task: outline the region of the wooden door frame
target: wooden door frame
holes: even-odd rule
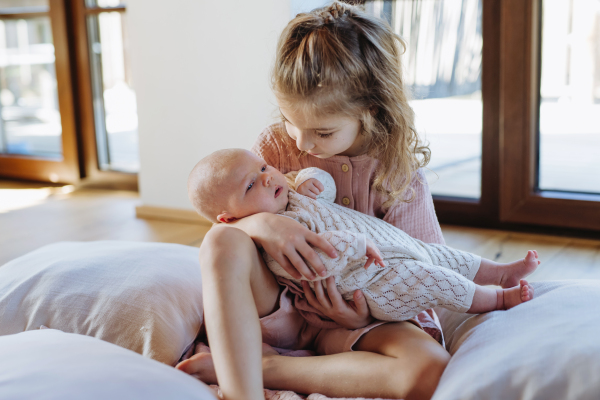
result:
[[[500,46],[500,13],[503,0],[482,0],[482,34],[483,38],[482,59],[482,80],[481,84],[483,107],[482,144],[481,188],[480,199],[467,199],[445,196],[434,196],[434,201],[436,212],[440,221],[444,223],[477,226],[485,226],[489,227],[497,224],[499,201],[498,197],[499,163],[499,155],[497,149],[499,140],[500,88],[499,78],[501,61]]]
[[[62,132],[62,159],[43,158],[45,157],[10,154],[0,154],[0,175],[4,177],[65,183],[77,183],[80,179],[74,107],[73,90],[71,82],[71,71],[69,54],[65,0],[49,0],[49,13],[23,14],[23,18],[48,15],[51,21],[53,40],[55,51],[55,65],[57,84],[59,110],[61,118]]]
[[[531,224],[600,231],[600,195],[540,191],[537,187],[539,136],[540,65],[541,7],[541,0],[503,0],[501,15],[501,50],[502,64],[500,80],[500,195],[499,218],[501,222]]]
[[[82,175],[87,182],[105,184],[121,188],[137,190],[138,184],[137,173],[131,173],[100,170],[99,165],[96,138],[95,116],[93,106],[93,93],[91,81],[91,70],[89,52],[89,45],[87,25],[87,17],[102,12],[116,11],[123,12],[127,9],[123,6],[106,8],[89,8],[85,6],[85,0],[71,0],[70,16],[73,31],[71,45],[74,55],[74,69],[76,73],[73,77],[77,89],[78,103],[77,111],[81,145],[80,146],[83,162],[81,163]]]

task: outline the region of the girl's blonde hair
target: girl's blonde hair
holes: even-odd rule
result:
[[[430,150],[419,138],[414,125],[414,113],[408,102],[407,90],[403,84],[401,56],[405,49],[405,43],[385,21],[367,14],[357,7],[335,1],[331,5],[298,15],[289,23],[280,36],[275,63],[272,74],[272,87],[277,97],[295,106],[310,107],[313,113],[342,113],[358,118],[362,124],[362,132],[369,146],[367,154],[379,160],[380,164],[373,185],[376,190],[389,196],[383,207],[388,209],[397,199],[408,203],[416,197],[413,188],[409,197],[405,194],[417,169],[426,166],[430,158]]]

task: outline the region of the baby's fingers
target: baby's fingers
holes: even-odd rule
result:
[[[324,190],[324,186],[323,185],[320,181],[316,180],[314,182],[313,180],[313,185],[318,189],[319,193],[323,191]]]
[[[367,261],[364,267],[365,269],[369,269],[367,268],[375,261],[376,265],[377,263],[377,262],[373,257],[369,257],[367,260]]]

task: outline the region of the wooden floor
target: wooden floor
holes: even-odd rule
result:
[[[136,219],[135,206],[140,204],[139,196],[135,192],[92,189],[76,189],[72,187],[49,187],[45,185],[26,184],[9,181],[0,181],[0,265],[39,247],[60,241],[120,240],[176,243],[194,246],[199,246],[209,227],[202,225],[156,220]],[[442,227],[448,245],[475,253],[487,258],[503,262],[522,258],[528,249],[536,249],[542,261],[540,268],[531,276],[530,280],[576,279],[600,279],[600,241],[583,239],[451,226],[446,225]]]

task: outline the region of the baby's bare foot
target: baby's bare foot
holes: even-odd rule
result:
[[[501,288],[512,288],[518,285],[521,279],[529,275],[536,270],[537,266],[541,263],[538,259],[537,251],[533,250],[529,250],[525,258],[502,266],[503,272],[500,284]]]
[[[534,290],[532,286],[525,280],[520,280],[519,286],[517,286],[508,289],[504,289],[503,293],[504,297],[504,309],[509,309],[514,307],[520,304],[528,301],[534,298]]]

